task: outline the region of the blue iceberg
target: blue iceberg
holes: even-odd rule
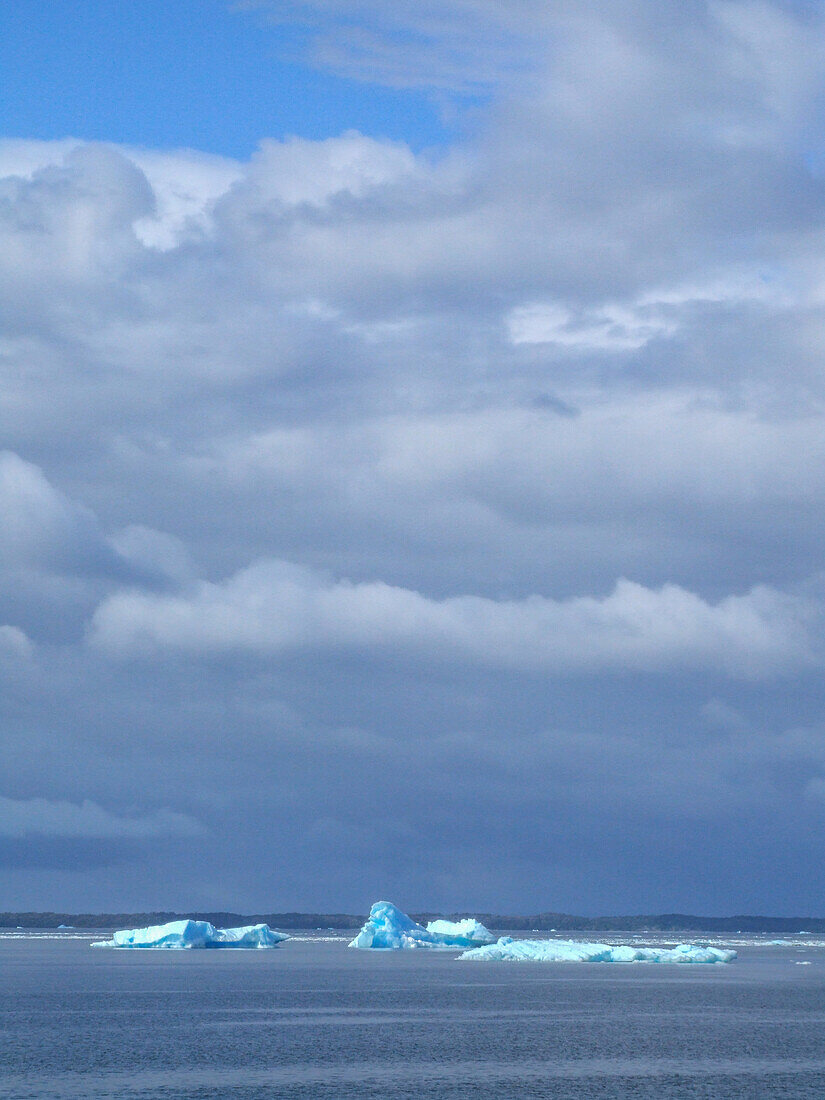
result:
[[[537,961],[542,962],[683,963],[701,963],[706,964],[727,963],[736,958],[736,952],[702,945],[681,944],[672,948],[656,947],[640,947],[560,940],[516,940],[509,937],[502,937],[497,942],[465,951],[459,958],[465,960]]]
[[[494,943],[497,939],[483,924],[473,918],[467,918],[454,922],[442,919],[428,922],[426,929],[438,942],[446,946],[471,948]]]
[[[243,949],[270,948],[289,938],[286,934],[273,931],[265,924],[223,929],[215,928],[210,922],[188,919],[145,928],[117,930],[111,940],[94,942],[93,947],[157,949],[239,948]]]
[[[440,946],[434,936],[391,903],[384,901],[379,901],[372,905],[368,919],[358,934],[350,943],[350,947],[368,949],[399,949]]]
[[[483,925],[472,919],[453,922],[440,920],[431,922],[426,928],[414,921],[391,903],[379,900],[371,908],[369,918],[359,933],[350,943],[349,947],[370,949],[453,948],[465,948],[493,942],[494,938]]]

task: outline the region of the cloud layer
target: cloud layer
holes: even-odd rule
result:
[[[795,910],[821,907],[807,869],[822,857],[822,640],[825,485],[823,85],[822,13],[804,2],[552,3],[327,4],[273,2],[256,6],[259,19],[301,21],[308,58],[326,71],[437,95],[445,111],[468,111],[452,145],[428,151],[352,131],[318,141],[265,135],[248,163],[202,153],[78,142],[0,141],[0,423],[0,691],[4,729],[0,769],[10,889],[23,907],[357,908],[400,889],[412,908]],[[107,876],[82,839],[128,839],[129,875]],[[183,842],[197,826],[211,842],[196,858],[156,842],[166,831]],[[75,844],[71,859],[46,858],[50,837]],[[697,856],[711,842],[722,847],[711,868]]]
[[[84,801],[80,804],[42,799],[16,800],[0,797],[0,838],[19,838],[31,836],[48,836],[76,839],[110,839],[141,840],[152,838],[194,837],[202,834],[203,830],[197,822],[188,816],[164,810],[138,816],[126,816],[110,812],[90,801]]]

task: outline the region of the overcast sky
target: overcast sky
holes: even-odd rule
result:
[[[0,144],[0,909],[364,910],[380,896],[413,910],[824,914],[825,832],[825,10],[803,0],[397,0],[184,0],[140,3],[15,0],[0,17],[8,127]]]

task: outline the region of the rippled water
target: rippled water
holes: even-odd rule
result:
[[[345,937],[296,938],[273,951],[205,952],[142,952],[90,950],[91,934],[25,936],[0,933],[0,1098],[292,1098],[304,1100],[459,1098],[657,1098],[825,1098],[825,945],[812,939],[775,946],[757,938],[703,941],[736,946],[741,957],[728,967],[595,964],[460,963],[452,952],[362,952],[347,950]],[[652,937],[636,937],[632,943],[663,942]]]

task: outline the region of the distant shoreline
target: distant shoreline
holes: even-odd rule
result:
[[[727,917],[708,917],[685,914],[586,917],[557,913],[544,913],[530,916],[494,914],[477,912],[448,914],[427,912],[410,914],[420,922],[443,916],[455,919],[467,916],[478,917],[487,927],[498,930],[603,932],[616,931],[671,933],[687,931],[713,933],[825,933],[825,917],[778,917],[742,915]],[[76,929],[110,929],[147,926],[190,917],[209,921],[219,928],[264,923],[274,928],[299,929],[359,929],[367,919],[367,915],[293,912],[244,914],[218,911],[103,913],[29,912],[0,912],[0,929],[56,929],[60,926]]]

